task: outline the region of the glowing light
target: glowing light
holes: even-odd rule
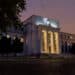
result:
[[[59,37],[58,32],[54,32],[55,39],[55,43],[56,47],[55,54],[59,54],[60,53],[59,46],[59,39],[58,41]]]
[[[57,28],[58,27],[57,24],[56,24],[52,22],[51,21],[51,25],[53,28]]]
[[[70,35],[70,39],[73,39],[72,35],[71,37]]]
[[[51,52],[53,55],[54,51],[54,45],[53,36],[53,32],[49,31],[48,33],[50,33],[51,37]]]
[[[7,38],[10,38],[10,35],[7,34]]]
[[[48,20],[48,18],[43,18],[44,24],[49,25],[50,23]]]
[[[47,47],[47,31],[46,30],[42,30],[43,34],[44,32],[43,36],[44,40],[43,39],[44,43],[44,48],[42,48],[46,50],[41,52],[45,53],[49,53]]]
[[[48,18],[47,20],[47,18],[43,18],[44,23],[47,23]]]
[[[23,38],[22,38],[20,38],[20,42],[22,42],[23,44],[24,40]]]
[[[35,20],[35,24],[37,25],[41,25],[50,26],[54,28],[58,28],[59,23],[57,23],[59,22],[53,19],[43,18],[42,18],[40,19]]]
[[[37,20],[36,25],[43,25],[43,23],[38,21]]]
[[[49,23],[51,22],[47,21],[47,25],[51,24]]]

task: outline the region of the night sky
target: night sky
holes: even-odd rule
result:
[[[23,11],[21,19],[22,19],[22,21],[29,17],[30,16],[35,14],[36,15],[41,15],[41,16],[50,18],[57,19],[60,23],[61,31],[70,33],[74,33],[75,35],[75,0],[27,0],[27,7],[25,11]]]

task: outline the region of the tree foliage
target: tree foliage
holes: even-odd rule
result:
[[[23,11],[25,9],[26,1],[27,0],[0,0],[0,29],[1,31],[5,31],[8,26],[14,25],[16,27],[22,24],[21,23],[21,22],[19,18],[19,13]]]

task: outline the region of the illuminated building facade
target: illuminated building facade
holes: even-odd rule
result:
[[[10,38],[11,36],[11,44],[16,38],[16,37],[20,40],[20,44],[21,42],[23,46],[23,50],[15,53],[18,55],[33,55],[48,54],[72,54],[74,53],[75,55],[75,35],[73,34],[65,33],[60,31],[60,26],[58,21],[53,19],[50,19],[39,16],[34,15],[32,16],[23,22],[23,24],[21,28],[17,30],[15,30],[13,26],[11,29],[9,27],[6,35],[4,33],[3,36],[7,36],[5,37]]]
[[[34,15],[32,16],[24,22],[24,26],[26,29],[27,34],[26,35],[26,43],[27,49],[26,50],[28,51],[28,55],[29,54],[33,53],[31,54],[37,54],[41,53],[46,54],[60,54],[61,50],[60,46],[61,48],[60,43],[60,33],[59,22],[53,19],[44,18],[40,16],[36,16]]]
[[[26,33],[27,31],[26,36],[26,43],[27,49],[26,49],[29,54],[40,54],[38,53],[47,54],[69,54],[73,53],[71,54],[75,53],[74,51],[75,47],[75,35],[73,34],[65,33],[60,31],[60,26],[58,21],[53,19],[50,19],[39,16],[34,15],[32,16],[25,21],[24,22],[24,27],[26,28],[25,31]]]

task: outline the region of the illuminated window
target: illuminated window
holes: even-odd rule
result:
[[[48,45],[49,53],[51,53],[51,33],[48,33]]]
[[[54,32],[54,49],[55,53],[59,53],[59,37],[58,32]]]
[[[42,30],[42,36],[41,41],[42,39],[41,44],[42,48],[41,46],[42,49],[41,50],[46,53],[48,53],[47,44],[47,34],[46,30]]]
[[[41,35],[42,39],[42,50],[45,51],[44,46],[45,46],[44,41],[44,32],[42,32],[42,37]]]
[[[56,34],[54,32],[54,50],[56,53]]]

